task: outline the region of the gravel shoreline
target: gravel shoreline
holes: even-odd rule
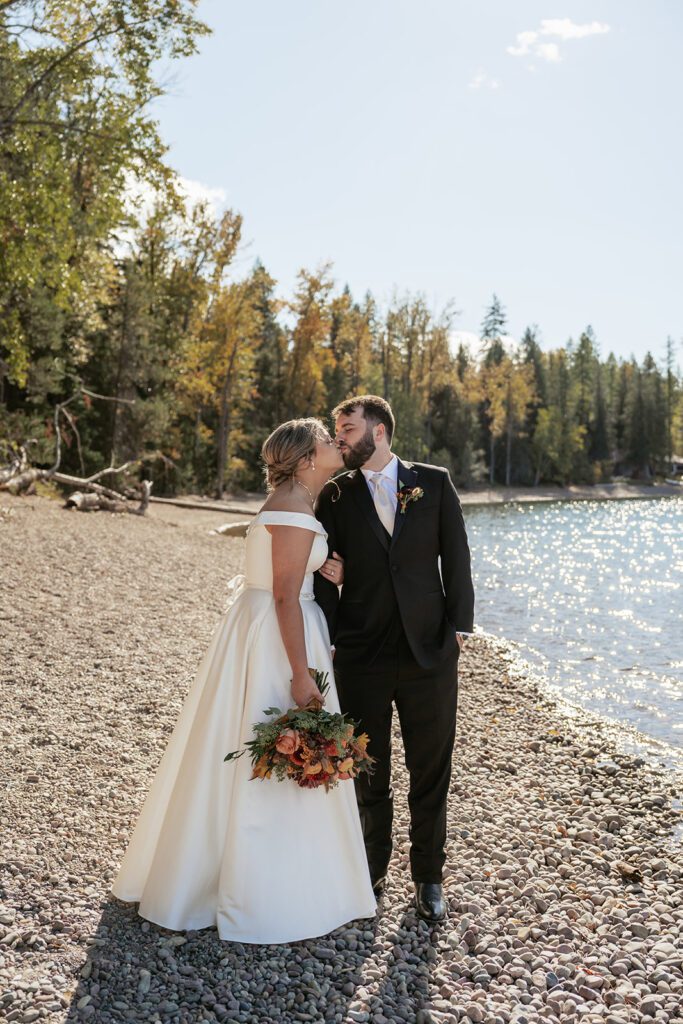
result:
[[[570,716],[532,679],[520,678],[507,645],[482,639],[471,643],[461,661],[461,695],[449,818],[449,864],[445,885],[451,913],[448,922],[432,929],[414,915],[408,869],[406,783],[397,742],[397,841],[389,880],[376,920],[291,946],[247,947],[219,941],[214,930],[177,934],[143,922],[132,907],[113,899],[108,890],[149,783],[222,605],[228,578],[242,568],[243,540],[216,536],[174,511],[174,519],[65,512],[56,501],[0,496],[0,627],[2,842],[0,889],[0,1019],[28,1024],[34,1021],[311,1022],[456,1022],[493,1024],[683,1022],[683,864],[671,832],[681,821],[675,777],[615,748],[606,726],[580,713]]]

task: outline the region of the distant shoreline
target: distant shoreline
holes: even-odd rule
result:
[[[683,497],[683,486],[664,484],[632,484],[622,482],[596,485],[574,485],[566,487],[547,485],[536,487],[503,487],[481,488],[471,490],[457,489],[462,506],[483,506],[514,503],[526,503],[566,501],[601,501],[656,498],[663,497]],[[255,515],[265,501],[265,495],[251,492],[222,502],[196,495],[189,495],[173,498],[151,497],[151,503],[235,515]]]
[[[683,486],[664,484],[636,484],[616,483],[593,485],[572,485],[565,487],[550,486],[497,488],[458,491],[462,505],[479,505],[566,501],[600,501],[654,498],[671,496],[683,498]]]

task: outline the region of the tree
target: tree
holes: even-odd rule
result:
[[[82,340],[84,323],[92,316],[92,299],[105,287],[107,267],[101,256],[115,229],[124,222],[126,185],[129,175],[145,178],[172,194],[172,174],[163,162],[164,148],[146,106],[162,91],[151,73],[159,60],[191,54],[206,27],[194,17],[195,0],[73,0],[68,4],[55,0],[5,0],[0,7],[0,237],[3,243],[0,264],[0,353],[8,380],[20,388],[26,387],[32,362],[33,322],[39,309],[52,305],[52,316],[62,329],[59,357],[64,367],[64,388],[68,388],[74,340]]]
[[[569,353],[564,348],[548,354],[548,384],[549,408],[553,414],[548,429],[555,446],[551,453],[552,471],[562,485],[566,485],[573,477],[573,473],[583,449],[586,430],[585,426],[577,423],[573,413],[571,375]]]
[[[595,383],[595,373],[597,358],[593,331],[589,325],[580,336],[578,345],[572,349],[571,358],[571,374],[574,397],[574,412],[577,423],[585,429],[587,435],[591,424],[594,399]]]
[[[498,296],[494,293],[490,305],[486,311],[482,322],[480,336],[482,344],[482,353],[485,367],[500,363],[505,355],[505,350],[502,338],[505,332],[507,322],[504,308]]]
[[[363,309],[354,300],[347,285],[340,295],[333,297],[330,303],[330,323],[329,346],[332,359],[327,369],[326,382],[329,404],[333,406],[352,393],[358,393],[362,381],[367,377],[373,341],[371,319],[375,308],[371,296],[367,296]]]
[[[289,308],[296,320],[292,331],[286,401],[289,416],[316,416],[325,415],[327,411],[327,390],[325,384],[326,373],[334,363],[329,346],[329,336],[331,325],[331,313],[329,305],[329,297],[333,287],[330,264],[325,264],[313,273],[302,269],[298,276],[298,287]]]
[[[255,283],[253,277],[244,282],[233,284],[223,289],[213,305],[204,330],[208,373],[213,386],[213,401],[217,411],[216,450],[216,495],[222,497],[225,486],[225,474],[234,446],[233,433],[241,428],[239,414],[247,407],[250,398],[255,351],[254,341],[260,330]]]
[[[282,304],[275,296],[275,281],[259,261],[258,261],[253,271],[254,305],[259,320],[254,363],[253,402],[249,424],[249,444],[246,450],[247,461],[257,464],[262,441],[284,418],[284,411],[287,370],[287,332],[277,319]],[[256,483],[255,475],[252,482]]]
[[[533,384],[536,397],[534,409],[544,406],[547,400],[546,374],[543,352],[538,341],[538,328],[534,326],[525,328],[520,344],[520,352],[523,362],[533,367]]]
[[[487,397],[491,437],[497,439],[504,437],[506,441],[505,472],[505,485],[510,487],[512,476],[512,448],[513,440],[525,422],[529,408],[535,397],[533,382],[533,368],[528,364],[505,355],[499,364],[493,364],[483,369],[484,391]]]
[[[589,456],[592,462],[602,462],[610,458],[610,450],[607,406],[602,382],[603,376],[603,370],[599,363],[596,369],[594,407],[591,423],[591,434]]]
[[[678,393],[677,380],[675,370],[675,344],[673,338],[669,335],[666,342],[665,359],[665,399],[666,441],[666,454],[669,461],[671,461],[675,447],[674,437],[675,433],[676,412]]]
[[[506,325],[506,316],[498,296],[494,293],[491,304],[487,309],[482,322],[480,335],[483,364],[483,403],[481,411],[483,432],[488,436],[489,458],[489,480],[492,485],[495,481],[495,445],[496,437],[491,426],[496,414],[491,411],[491,404],[494,398],[498,376],[495,372],[489,373],[492,368],[500,365],[505,357],[505,349],[502,338]]]

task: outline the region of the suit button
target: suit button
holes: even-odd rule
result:
[[[391,567],[394,572],[398,571],[398,565],[393,563]]]

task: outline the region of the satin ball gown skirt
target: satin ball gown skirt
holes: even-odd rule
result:
[[[180,930],[217,926],[221,939],[255,943],[283,943],[323,935],[350,921],[375,915],[376,903],[370,883],[353,782],[342,782],[332,791],[301,789],[290,781],[252,780],[249,755],[225,764],[225,754],[242,747],[267,707],[291,707],[291,672],[280,635],[272,592],[237,581],[232,603],[217,626],[181,712],[142,809],[112,891],[122,900],[139,902],[139,915],[166,928]],[[339,710],[331,661],[329,635],[324,615],[314,600],[301,596],[309,665],[329,673],[330,689],[324,706],[331,711]]]

